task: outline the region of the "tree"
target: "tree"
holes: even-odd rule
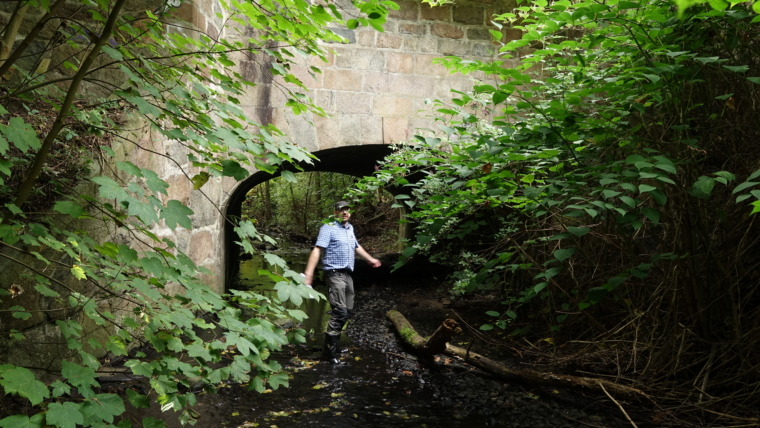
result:
[[[215,293],[200,278],[209,272],[178,249],[174,241],[157,232],[162,227],[192,229],[191,211],[184,202],[169,198],[169,185],[150,166],[124,160],[113,163],[107,160],[119,155],[107,142],[135,145],[147,158],[162,157],[176,165],[196,189],[202,189],[212,177],[246,178],[249,166],[272,173],[284,162],[308,161],[311,155],[286,141],[285,136],[271,124],[253,122],[241,111],[239,98],[256,83],[244,77],[235,60],[241,56],[298,88],[304,86],[289,70],[298,57],[325,57],[322,42],[342,40],[327,27],[342,23],[341,10],[333,3],[229,1],[220,3],[221,35],[201,32],[175,18],[174,6],[192,7],[189,3],[153,2],[149,8],[134,8],[125,0],[67,3],[63,0],[12,1],[0,51],[0,75],[8,77],[0,96],[0,198],[4,203],[0,236],[6,271],[21,271],[21,280],[34,285],[2,284],[3,319],[25,327],[5,331],[19,348],[35,330],[53,324],[70,350],[57,369],[33,372],[21,364],[0,365],[0,383],[6,394],[16,394],[33,406],[0,420],[0,427],[132,426],[130,421],[118,421],[125,408],[123,397],[99,391],[95,373],[102,364],[95,356],[99,349],[124,362],[134,374],[147,376],[162,408],[177,411],[183,424],[197,421],[190,379],[209,391],[228,378],[260,391],[289,384],[278,363],[266,360],[270,353],[289,341],[303,341],[303,330],[287,334],[271,322],[276,317],[304,318],[304,312],[284,309],[286,299],[298,305],[309,291],[278,257],[267,254],[267,260],[285,270],[274,277],[280,301],[238,290],[226,298]],[[183,148],[193,168],[183,169],[179,160],[141,144],[141,131],[129,128],[136,123]],[[352,25],[382,26],[391,1],[355,1]],[[244,250],[252,252],[251,239],[264,239],[250,221],[239,221],[236,226]],[[288,104],[296,114],[310,109],[321,113],[303,93],[287,90]],[[13,304],[30,296],[54,309],[44,311]],[[147,397],[129,390],[126,399],[137,408],[145,405]],[[88,169],[102,172],[91,179],[100,198],[87,192]],[[195,332],[204,329],[221,329],[217,338],[204,339]],[[32,21],[22,41],[14,44],[23,20]],[[97,221],[106,226],[110,233],[93,233]],[[99,339],[90,336],[92,325],[101,327]],[[146,347],[159,357],[144,361]],[[153,419],[143,421],[143,426],[164,426]],[[73,389],[84,398],[73,401]]]
[[[534,1],[520,5],[511,13],[495,17],[494,38],[500,39],[502,23],[523,30],[523,38],[502,45],[500,60],[488,63],[451,57],[442,61],[453,71],[485,73],[486,77],[472,93],[462,94],[450,105],[436,104],[441,134],[420,137],[391,156],[376,176],[359,183],[357,193],[363,194],[388,184],[406,187],[410,192],[396,196],[398,205],[410,208],[417,235],[403,252],[407,258],[421,253],[457,268],[451,279],[455,295],[477,292],[499,293],[504,309],[489,312],[480,330],[501,330],[564,346],[579,358],[584,352],[622,362],[611,373],[630,377],[632,383],[703,408],[720,405],[724,413],[747,411],[746,403],[758,401],[750,386],[755,378],[746,356],[757,352],[757,342],[745,339],[756,336],[760,325],[754,318],[757,286],[745,280],[759,261],[753,213],[760,211],[758,152],[752,144],[759,132],[756,107],[760,70],[756,54],[758,5],[715,3],[685,8],[701,2],[680,2],[678,11],[670,2],[604,2]],[[714,392],[714,397],[743,396],[747,402],[705,398]],[[683,392],[686,385],[702,385],[699,395]],[[578,349],[569,340],[587,341]],[[614,348],[603,342],[615,338]]]

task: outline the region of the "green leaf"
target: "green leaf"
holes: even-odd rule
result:
[[[41,144],[36,132],[33,129],[31,125],[25,122],[22,118],[17,116],[10,119],[8,125],[0,125],[0,131],[5,135],[7,139],[15,145],[20,151],[25,152],[30,149],[37,150],[40,148]]]
[[[73,266],[70,270],[71,272],[77,279],[82,280],[87,278],[86,274],[84,270],[84,269],[77,265],[73,265]]]
[[[484,324],[479,327],[480,330],[487,331],[491,330],[495,327],[491,324]]]
[[[44,398],[50,397],[50,393],[46,385],[42,382],[37,380],[31,371],[22,367],[16,367],[3,372],[0,380],[0,384],[4,387],[7,394],[17,394],[23,397],[28,398],[32,405],[36,405],[42,402]]]
[[[63,214],[67,214],[74,218],[79,218],[84,212],[83,208],[75,202],[71,201],[59,201],[54,205],[53,209]]]
[[[498,317],[501,315],[498,312],[494,311],[487,311],[486,314],[494,317]]]
[[[281,174],[282,178],[291,183],[295,183],[298,181],[294,173],[290,171],[284,170],[283,170]]]
[[[170,200],[165,208],[161,210],[160,218],[164,220],[166,224],[171,230],[175,230],[177,225],[181,226],[186,229],[191,230],[192,228],[192,222],[189,216],[194,214],[194,212],[179,201],[175,200]]]
[[[49,386],[53,388],[52,393],[52,397],[59,397],[70,393],[71,387],[64,383],[59,380],[57,380]]]
[[[225,160],[221,162],[223,168],[222,173],[225,176],[230,176],[234,178],[238,181],[245,179],[250,173],[245,169],[237,162],[232,160]]]
[[[736,66],[731,66],[723,65],[722,67],[730,71],[738,73],[743,73],[749,70],[749,66],[748,65]]]
[[[608,294],[608,290],[604,288],[600,287],[596,287],[588,290],[588,300],[594,303],[596,303],[600,301]]]
[[[132,389],[126,389],[126,393],[129,401],[135,408],[150,408],[150,400],[148,396],[140,394],[136,391]]]
[[[660,217],[660,215],[658,211],[652,208],[646,208],[642,209],[642,211],[647,218],[656,226],[658,225]]]
[[[149,418],[144,418],[142,421],[142,427],[145,428],[166,428],[166,424],[162,421],[156,419],[152,417],[147,417]]]
[[[736,187],[732,192],[732,194],[738,193],[739,192],[750,187],[760,184],[760,182],[744,182]]]
[[[84,417],[80,410],[81,405],[70,402],[61,403],[52,403],[48,405],[48,410],[46,414],[46,423],[49,425],[55,425],[61,428],[76,428],[77,424],[84,425]]]
[[[10,416],[0,420],[0,427],[5,428],[41,428],[44,418],[44,414],[36,414],[30,418],[25,415],[16,415]]]
[[[641,195],[641,193],[646,193],[651,192],[658,189],[657,188],[657,187],[645,184],[641,184],[637,187]]]
[[[193,188],[194,190],[198,190],[209,181],[210,176],[207,172],[203,171],[201,171],[201,172],[191,178],[191,180],[193,184]]]
[[[79,393],[88,398],[93,395],[90,387],[95,386],[95,387],[99,386],[98,382],[95,380],[96,376],[95,372],[92,368],[86,367],[64,360],[62,363],[62,367],[61,374],[68,380],[69,384],[79,389]]]
[[[99,394],[84,401],[80,410],[83,415],[98,420],[102,420],[111,423],[114,421],[114,416],[119,415],[126,411],[123,400],[117,395],[113,394]]]
[[[587,227],[568,227],[568,232],[569,232],[576,236],[581,237],[589,233],[591,228]]]
[[[559,249],[555,251],[554,251],[553,255],[558,261],[562,262],[570,257],[575,253],[576,249],[575,247],[570,247],[572,248],[563,249]]]

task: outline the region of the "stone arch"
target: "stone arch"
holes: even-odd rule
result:
[[[312,152],[319,159],[310,164],[300,164],[301,171],[291,165],[283,169],[295,172],[310,172],[315,171],[340,173],[360,177],[371,175],[375,170],[376,164],[391,152],[391,146],[383,144],[351,146],[333,148]],[[262,172],[256,172],[246,179],[242,181],[231,191],[223,209],[225,216],[224,225],[222,229],[224,269],[223,287],[226,289],[228,283],[233,277],[239,258],[239,252],[234,250],[236,237],[232,223],[228,219],[240,217],[242,204],[248,192],[256,186],[281,175],[280,172],[273,174]]]

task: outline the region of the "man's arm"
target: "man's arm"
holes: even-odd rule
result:
[[[322,248],[317,246],[316,245],[310,254],[304,273],[305,279],[305,285],[312,286],[313,282],[313,278],[314,272],[319,261],[321,257]]]
[[[357,246],[355,251],[358,255],[364,259],[369,262],[370,265],[374,268],[381,266],[381,262],[378,259],[374,258],[370,255],[359,245],[360,246]]]

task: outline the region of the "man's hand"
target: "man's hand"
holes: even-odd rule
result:
[[[381,261],[375,258],[370,258],[368,261],[371,267],[376,268],[381,266]]]

